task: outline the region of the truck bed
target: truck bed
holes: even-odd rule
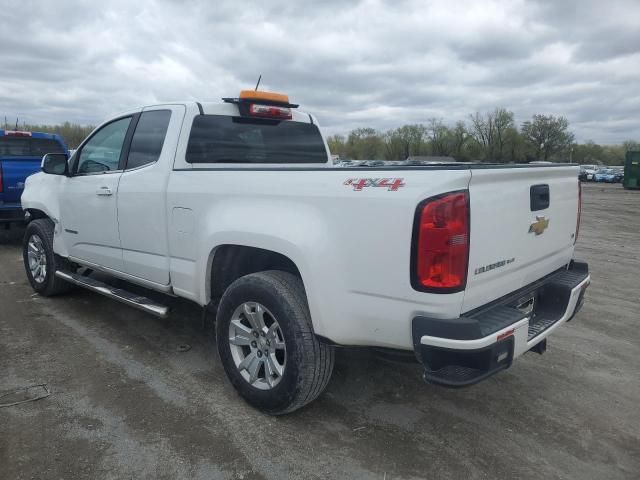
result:
[[[197,236],[170,231],[171,275],[176,291],[206,304],[206,265],[197,264],[199,246],[229,243],[270,247],[291,258],[298,267],[305,283],[317,334],[331,331],[331,339],[342,344],[370,344],[398,348],[409,348],[411,344],[410,321],[415,312],[427,311],[436,317],[451,318],[520,288],[526,282],[553,272],[571,261],[577,214],[577,167],[566,165],[505,165],[458,163],[414,166],[346,167],[231,166],[209,167],[177,166],[170,178],[167,197],[169,210],[187,209],[198,222]],[[410,248],[416,208],[421,201],[444,192],[468,189],[470,194],[471,246],[467,288],[461,292],[444,295],[420,292],[412,288]],[[551,206],[544,212],[531,212],[530,207],[530,185],[550,184]],[[538,213],[551,217],[549,231],[537,239],[527,231]],[[476,269],[505,260],[505,266],[476,276]],[[403,184],[394,190],[388,186],[398,179]],[[341,322],[341,318],[350,318],[350,323]]]

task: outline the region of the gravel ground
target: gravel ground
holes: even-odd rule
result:
[[[65,297],[46,299],[34,295],[25,278],[20,252],[21,230],[0,231],[0,392],[31,384],[48,383],[52,394],[46,399],[0,409],[0,479],[60,478],[211,479],[349,478],[354,479],[466,478],[548,478],[603,479],[640,478],[640,334],[637,311],[640,264],[640,192],[625,191],[618,185],[587,185],[584,189],[583,222],[576,256],[589,261],[593,278],[585,306],[577,318],[551,337],[546,355],[527,354],[506,371],[469,389],[450,390],[424,384],[417,364],[389,362],[364,349],[339,349],[334,376],[325,394],[308,407],[284,418],[270,418],[246,406],[227,382],[197,308],[186,302],[174,301],[172,316],[162,321],[81,289]],[[192,347],[187,351],[178,351],[184,343]]]

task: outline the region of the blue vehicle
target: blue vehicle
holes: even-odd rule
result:
[[[24,188],[26,178],[33,173],[40,171],[42,157],[47,153],[68,153],[67,147],[61,137],[56,134],[0,129],[0,224],[4,224],[8,227],[10,223],[18,223],[24,220],[20,199]]]
[[[594,180],[597,182],[614,183],[618,183],[622,181],[623,175],[622,173],[614,169],[602,169],[595,173]]]

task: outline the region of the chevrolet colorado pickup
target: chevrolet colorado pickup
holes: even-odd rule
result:
[[[67,153],[67,148],[59,135],[39,132],[0,129],[0,223],[8,227],[12,223],[20,223],[24,221],[24,214],[20,203],[20,199],[25,183],[26,178],[30,175],[39,171],[43,155],[47,153]]]
[[[455,163],[400,167],[335,167],[314,116],[298,111],[285,95],[243,90],[240,96],[217,103],[188,102],[149,106],[119,115],[98,127],[69,159],[61,154],[44,155],[41,172],[28,178],[22,202],[28,222],[23,245],[25,271],[34,290],[45,296],[63,293],[76,284],[159,316],[167,315],[167,306],[108,283],[111,277],[194,302],[216,314],[216,345],[226,374],[243,399],[270,415],[289,413],[318,397],[331,377],[336,346],[369,346],[413,353],[424,366],[425,381],[448,386],[467,386],[509,367],[516,358],[528,351],[544,352],[547,337],[578,312],[590,280],[587,264],[572,260],[580,219],[580,193],[576,166]]]

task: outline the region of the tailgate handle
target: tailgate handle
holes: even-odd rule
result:
[[[540,184],[538,185],[534,185],[530,187],[530,207],[531,211],[536,211],[545,209],[549,207],[550,202],[549,185],[547,184]]]

